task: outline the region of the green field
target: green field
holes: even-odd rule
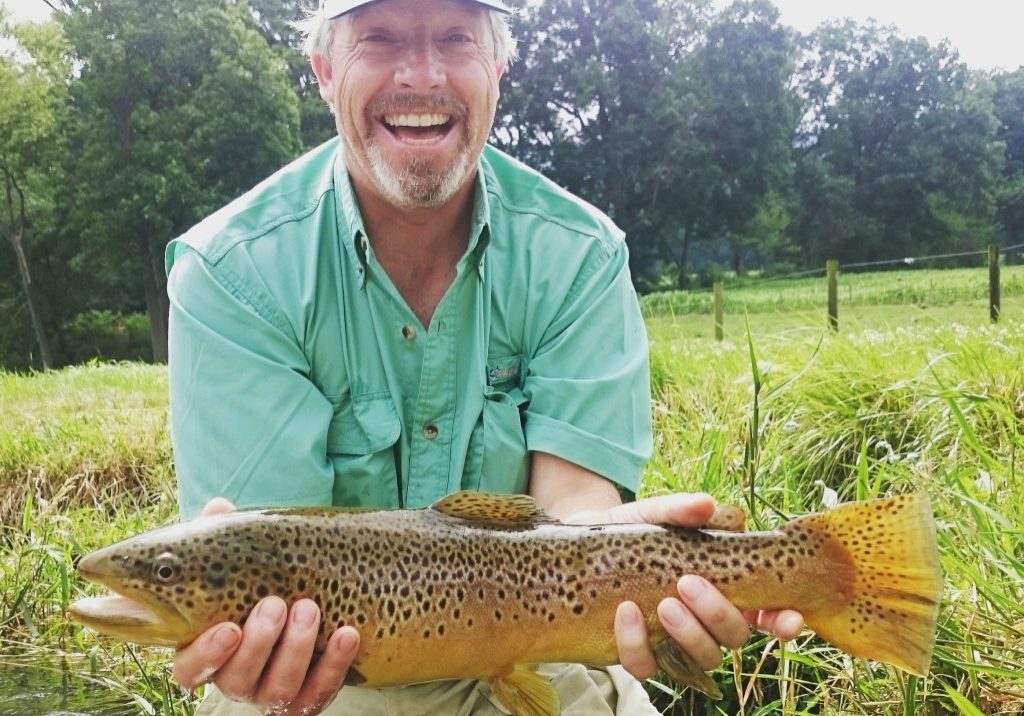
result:
[[[824,331],[824,311],[804,305],[772,283],[727,314],[725,342],[709,339],[711,319],[706,313],[675,310],[698,300],[687,296],[644,300],[652,346],[652,393],[656,432],[655,454],[645,475],[645,493],[700,489],[748,508],[755,525],[772,526],[790,516],[820,509],[828,500],[927,491],[935,508],[946,588],[931,676],[921,679],[842,654],[809,633],[784,646],[762,635],[726,658],[715,676],[726,697],[722,702],[652,686],[667,714],[1018,714],[1024,709],[1024,356],[1024,302],[1005,289],[1003,321],[992,327],[983,300],[956,292],[985,273],[977,272],[945,272],[953,299],[884,304],[858,290],[859,301],[840,307],[840,333]],[[63,617],[68,601],[91,589],[76,581],[69,567],[74,556],[174,516],[173,488],[166,431],[166,375],[163,368],[128,364],[80,367],[46,375],[0,375],[0,587],[0,661],[63,656],[77,670],[143,700],[160,713],[190,714],[195,702],[167,680],[167,654],[132,651],[78,629]],[[925,280],[932,294],[942,296],[943,276],[905,272],[903,287]],[[893,301],[890,273],[863,283]],[[754,336],[748,345],[743,309]],[[916,300],[924,294],[914,288],[903,295]]]

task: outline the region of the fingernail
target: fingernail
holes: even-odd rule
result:
[[[705,584],[704,580],[697,576],[693,575],[686,575],[679,580],[678,585],[678,589],[683,596],[690,600],[696,600],[705,592]]]
[[[336,650],[342,654],[347,654],[352,652],[356,649],[359,640],[358,635],[353,633],[350,631],[345,631],[336,641]]]
[[[277,624],[284,615],[286,607],[282,601],[275,598],[263,600],[257,608],[257,618],[266,624],[271,625]]]
[[[301,627],[310,627],[314,625],[319,615],[319,611],[315,605],[309,602],[302,601],[294,605],[292,609],[291,617],[294,624]]]
[[[679,602],[671,599],[666,599],[661,605],[659,612],[660,617],[672,627],[679,627],[687,620],[687,612]]]
[[[218,648],[229,649],[235,646],[238,641],[238,631],[231,626],[225,625],[218,629],[213,636],[213,642]]]
[[[624,627],[637,627],[640,623],[640,616],[639,609],[635,606],[630,604],[619,608],[621,622]]]
[[[803,622],[802,617],[794,614],[786,614],[781,621],[784,623],[776,625],[776,630],[782,632],[784,638],[790,638],[790,635],[794,635],[799,633],[803,626]]]

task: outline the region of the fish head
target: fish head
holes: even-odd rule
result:
[[[253,529],[251,513],[238,512],[206,517],[145,533],[91,553],[81,559],[77,567],[79,574],[88,580],[108,587],[118,595],[80,599],[70,606],[72,618],[104,634],[135,643],[179,647],[186,645],[211,626],[223,621],[242,622],[258,600],[258,593],[273,593],[267,580],[275,573],[277,557],[262,541],[267,539],[260,530]]]

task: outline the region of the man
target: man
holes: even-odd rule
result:
[[[623,235],[605,216],[484,143],[493,123],[500,77],[515,53],[501,0],[326,0],[310,26],[311,61],[323,97],[336,116],[339,140],[314,150],[190,231],[168,249],[172,428],[183,516],[219,511],[238,505],[333,504],[382,507],[421,507],[456,489],[530,493],[552,517],[580,521],[641,521],[699,525],[709,519],[714,503],[705,496],[678,496],[621,505],[620,492],[634,492],[651,447],[646,337],[629,276]],[[359,648],[359,634],[349,626],[334,632],[323,655],[311,659],[320,616],[316,603],[302,599],[289,609],[276,595],[263,599],[242,629],[228,623],[214,627],[177,655],[174,675],[182,685],[217,684],[200,714],[319,713],[334,699]],[[745,618],[709,585],[691,575],[680,580],[680,599],[665,599],[657,612],[667,632],[705,669],[718,665],[721,645],[738,647],[748,636]],[[483,684],[445,682],[402,689],[344,689],[329,713],[503,714]],[[567,714],[656,714],[637,682],[615,667],[606,671],[566,665],[549,668]],[[648,678],[656,668],[640,610],[626,601],[615,616],[620,662],[637,678]],[[764,614],[761,625],[788,637],[800,629],[798,614]]]

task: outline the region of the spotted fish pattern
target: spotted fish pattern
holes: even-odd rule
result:
[[[685,573],[704,576],[742,609],[797,608],[819,635],[851,653],[886,661],[917,674],[929,667],[942,584],[930,506],[925,495],[910,495],[842,506],[825,513],[799,518],[772,532],[719,531],[651,525],[566,525],[547,518],[527,496],[501,496],[467,492],[454,494],[422,511],[293,509],[241,512],[202,518],[141,535],[85,557],[79,572],[127,597],[119,601],[87,600],[71,608],[75,617],[100,631],[138,642],[184,646],[211,625],[225,620],[243,622],[260,598],[274,593],[291,602],[307,596],[319,605],[323,615],[318,649],[339,625],[353,625],[363,637],[352,677],[363,686],[389,686],[447,678],[480,678],[500,682],[503,701],[521,699],[516,714],[548,714],[551,700],[526,666],[545,662],[616,663],[613,627],[616,606],[628,598],[642,607],[661,664],[684,681],[713,693],[715,689],[667,640],[655,613],[659,600],[676,594],[676,580]]]

